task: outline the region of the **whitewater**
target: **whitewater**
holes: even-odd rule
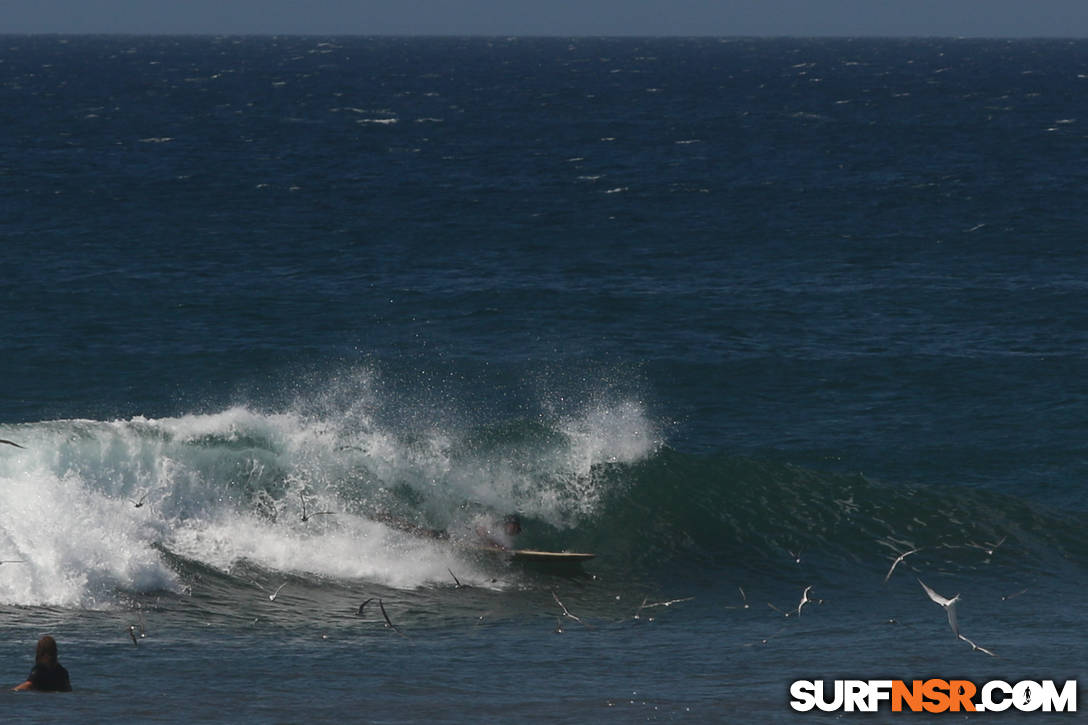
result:
[[[241,561],[267,570],[317,577],[362,579],[405,590],[450,581],[449,568],[460,569],[465,580],[483,579],[449,548],[412,537],[375,519],[386,515],[468,539],[479,517],[514,512],[561,532],[593,518],[605,497],[619,494],[593,472],[605,465],[629,464],[650,456],[660,444],[652,424],[634,403],[591,408],[564,420],[515,422],[512,430],[390,430],[374,424],[361,398],[352,410],[319,418],[302,412],[258,412],[245,407],[168,419],[60,420],[5,428],[3,433],[19,440],[24,449],[7,452],[2,461],[3,537],[0,548],[26,565],[5,570],[0,599],[5,604],[93,608],[118,606],[117,593],[166,591],[181,595],[186,588],[162,556],[162,550],[227,573]],[[316,511],[332,513],[322,518],[307,515]]]

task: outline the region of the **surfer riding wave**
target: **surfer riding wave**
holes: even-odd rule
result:
[[[487,547],[512,551],[515,539],[521,532],[521,518],[516,514],[508,514],[500,520],[492,517],[481,516],[476,519],[472,529],[481,544]],[[418,537],[446,540],[452,538],[449,531],[425,527],[387,513],[380,513],[372,516],[373,519],[392,527]]]
[[[500,523],[490,519],[478,520],[475,529],[476,535],[488,546],[505,550],[513,549],[514,540],[521,532],[521,524],[520,517],[514,513],[504,517]]]

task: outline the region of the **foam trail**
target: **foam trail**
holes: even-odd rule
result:
[[[234,573],[239,565],[254,565],[265,570],[298,575],[372,582],[391,587],[408,589],[448,580],[448,568],[455,567],[474,575],[464,561],[448,546],[412,537],[365,518],[347,515],[339,516],[335,524],[323,525],[319,532],[311,532],[300,526],[269,526],[266,521],[250,516],[226,517],[219,521],[195,523],[173,532],[168,548],[186,557],[197,559],[222,571]],[[476,578],[483,582],[484,574],[475,574]]]

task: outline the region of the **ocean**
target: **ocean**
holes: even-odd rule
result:
[[[0,667],[12,687],[26,679],[40,635],[54,635],[75,692],[5,694],[4,721],[106,723],[792,722],[810,720],[902,721],[902,713],[795,712],[791,684],[798,680],[1075,681],[1084,702],[1088,649],[1082,602],[1088,578],[1088,40],[929,39],[181,37],[0,36],[0,223],[4,265],[0,352],[0,512]],[[516,547],[596,554],[581,566],[538,566],[479,549],[478,532],[514,512],[523,523]],[[959,640],[921,583],[956,601]],[[1012,710],[1001,719],[1070,722],[1072,715]],[[979,721],[987,714],[956,712],[928,718]]]

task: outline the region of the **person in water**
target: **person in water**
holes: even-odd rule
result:
[[[519,516],[512,514],[506,516],[502,521],[501,527],[495,525],[488,522],[481,523],[476,526],[476,533],[487,545],[503,549],[513,549],[514,538],[521,533],[521,522]]]
[[[35,664],[26,681],[18,685],[13,689],[19,691],[28,690],[70,692],[71,688],[68,671],[58,662],[57,645],[55,639],[47,634],[38,641],[35,660]]]

